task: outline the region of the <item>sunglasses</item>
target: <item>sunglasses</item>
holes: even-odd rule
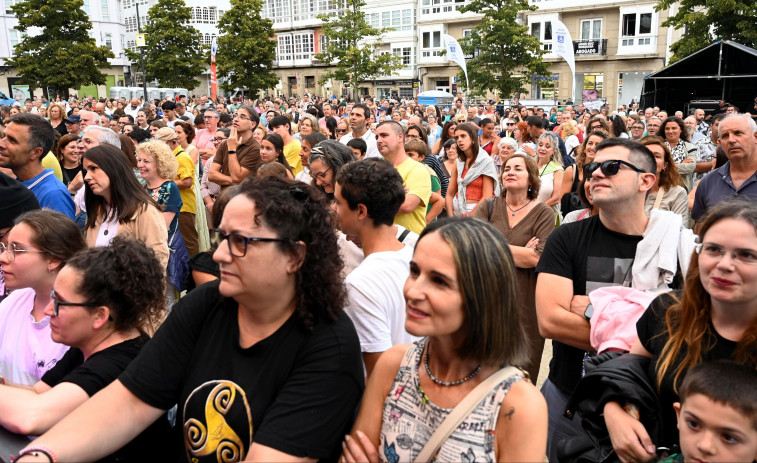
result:
[[[593,172],[599,168],[604,176],[609,177],[616,175],[622,166],[624,165],[639,173],[646,173],[644,170],[628,162],[621,160],[609,160],[601,163],[595,162],[588,163],[584,167],[584,178],[588,179],[592,178]]]

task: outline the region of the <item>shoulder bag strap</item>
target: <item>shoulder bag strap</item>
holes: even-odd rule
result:
[[[491,199],[487,199],[486,202],[488,209],[488,221],[491,222],[491,218],[493,213],[493,207],[494,199],[496,198],[489,198]]]
[[[486,396],[497,384],[510,377],[520,373],[521,370],[512,366],[508,366],[497,371],[481,383],[469,393],[464,398],[450,413],[434,432],[415,459],[415,462],[423,463],[432,461],[441,446],[457,428],[462,422]]]
[[[662,200],[663,197],[666,192],[665,188],[660,187],[657,193],[657,196],[654,203],[653,208],[653,209],[657,209],[660,207]]]
[[[406,229],[399,235],[398,241],[403,242],[404,242],[404,240],[408,235],[410,232],[410,230]]]

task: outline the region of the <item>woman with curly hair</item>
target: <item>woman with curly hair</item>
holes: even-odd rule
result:
[[[364,385],[361,351],[356,330],[343,310],[345,290],[339,275],[342,265],[326,197],[314,187],[277,177],[248,177],[227,205],[219,228],[213,230],[214,260],[220,264],[221,280],[200,286],[179,301],[157,333],[120,378],[33,443],[55,453],[59,461],[92,461],[114,451],[178,403],[176,439],[167,444],[185,455],[186,460],[207,461],[272,461],[337,460],[342,437],[349,431]]]
[[[687,371],[697,364],[723,359],[733,360],[753,369],[757,367],[757,205],[743,200],[729,200],[717,206],[702,220],[696,252],[692,256],[682,292],[662,294],[654,300],[636,325],[638,335],[630,352],[650,358],[649,377],[657,392],[661,411],[660,438],[653,442],[643,424],[628,412],[617,402],[608,402],[604,408],[604,417],[613,445],[622,463],[648,461],[656,457],[654,448],[669,447],[679,442],[673,403],[679,402],[678,391]]]
[[[115,380],[138,354],[150,337],[143,330],[162,318],[164,310],[162,269],[154,253],[141,243],[117,237],[109,246],[82,250],[67,261],[58,274],[45,313],[49,316],[53,340],[71,348],[34,386],[24,388],[8,384],[0,386],[0,425],[14,432],[29,435],[41,435],[96,393]],[[154,458],[166,458],[170,455],[163,444],[169,433],[168,420],[164,417],[135,438],[122,443],[123,447],[112,447],[103,462],[138,461],[144,456],[145,447],[155,452]]]

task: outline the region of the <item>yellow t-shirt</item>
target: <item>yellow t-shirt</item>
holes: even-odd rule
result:
[[[286,159],[289,164],[292,168],[295,176],[303,171],[303,167],[302,162],[300,156],[301,145],[299,141],[294,138],[290,143],[284,146],[283,152]]]
[[[54,176],[58,178],[62,183],[63,179],[61,167],[59,162],[52,152],[48,152],[46,156],[43,157],[41,162],[42,166],[46,169],[53,169],[54,173]]]
[[[179,188],[180,194],[183,204],[180,211],[189,213],[196,214],[196,198],[194,192],[194,185],[195,167],[191,158],[180,146],[174,152],[179,165],[177,171],[177,175],[174,180],[182,180],[186,178],[192,178],[193,182],[192,186],[185,188]]]
[[[426,207],[429,201],[431,193],[431,177],[425,165],[418,162],[410,158],[396,167],[403,181],[403,185],[407,191],[406,195],[414,195],[422,199],[413,212],[402,214],[398,214],[395,218],[394,223],[400,225],[413,232],[420,234],[426,226]]]

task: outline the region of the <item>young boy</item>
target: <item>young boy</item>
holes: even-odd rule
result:
[[[752,463],[757,459],[757,370],[731,361],[722,360],[698,365],[689,370],[680,389],[681,402],[674,404],[678,418],[678,425],[681,454],[672,456],[666,461]]]
[[[363,139],[359,138],[354,138],[350,140],[345,144],[349,147],[354,154],[357,160],[363,160],[365,157],[367,149],[367,144]]]
[[[437,175],[434,170],[424,164],[431,176],[432,192],[427,209],[426,223],[431,223],[440,214],[444,207],[444,200],[441,195],[441,184]],[[419,140],[411,140],[405,143],[405,151],[408,156],[414,160],[422,164],[424,159],[429,153],[428,145]]]

